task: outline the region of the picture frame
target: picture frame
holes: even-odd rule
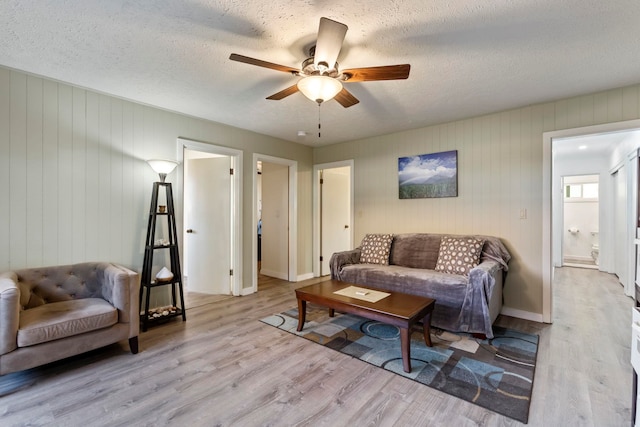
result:
[[[458,197],[458,185],[457,150],[403,157],[398,158],[399,198],[404,199],[429,198]]]

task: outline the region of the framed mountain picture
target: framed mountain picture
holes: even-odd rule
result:
[[[457,186],[457,150],[406,157],[402,157],[398,159],[399,194],[400,199],[457,197],[458,193]]]

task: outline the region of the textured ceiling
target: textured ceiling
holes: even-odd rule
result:
[[[0,4],[0,64],[143,103],[314,146],[369,137],[622,86],[640,82],[640,0],[508,0],[488,1],[468,0],[302,1],[264,0],[170,1],[146,0],[3,0]],[[316,37],[319,21],[322,15],[349,26],[339,61],[341,69],[407,63],[412,65],[409,80],[353,83],[347,87],[362,102],[346,110],[333,100],[321,106],[322,138],[317,138],[318,107],[299,93],[275,102],[264,98],[295,83],[296,76],[228,60],[231,52],[298,68]],[[297,136],[300,129],[309,133],[304,137]]]

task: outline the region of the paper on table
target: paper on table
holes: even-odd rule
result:
[[[334,292],[334,294],[345,296],[370,302],[374,303],[383,299],[390,295],[389,293],[353,286],[350,286]]]

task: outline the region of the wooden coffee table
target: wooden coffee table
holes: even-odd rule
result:
[[[424,339],[427,346],[432,346],[430,335],[430,328],[431,316],[435,303],[434,299],[396,292],[383,291],[390,295],[376,302],[370,302],[356,298],[336,294],[333,292],[352,286],[376,291],[378,290],[364,286],[333,280],[329,280],[320,283],[296,289],[299,315],[297,331],[301,331],[304,326],[306,315],[306,303],[309,302],[328,307],[330,316],[333,317],[335,310],[356,315],[396,326],[400,329],[401,347],[404,372],[411,372],[410,353],[410,332],[415,323],[422,320],[424,332]]]

